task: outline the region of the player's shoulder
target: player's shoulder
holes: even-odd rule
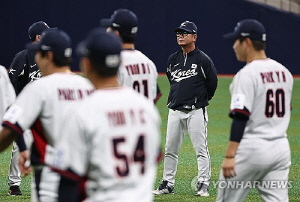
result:
[[[7,74],[7,70],[4,66],[0,65],[0,70],[1,74]]]
[[[180,51],[177,51],[169,55],[168,62],[169,63],[175,62],[178,58],[180,55],[181,53],[182,55],[182,50],[178,50]]]
[[[23,50],[22,50],[17,53],[16,52],[15,58],[17,58],[26,57],[26,56],[28,52],[28,51],[29,50],[25,49]]]
[[[209,57],[211,56],[209,56],[203,51],[197,48],[198,53],[197,53],[200,60],[204,62],[207,62],[212,63],[212,59]]]

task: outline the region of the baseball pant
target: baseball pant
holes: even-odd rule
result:
[[[264,202],[288,202],[288,187],[290,186],[288,182],[289,166],[291,165],[289,144],[287,138],[282,138],[274,140],[252,139],[242,139],[237,151],[235,159],[236,164],[235,171],[237,176],[226,180],[221,170],[218,188],[217,202],[243,202],[251,189],[252,188],[256,188]]]
[[[60,179],[60,175],[57,173],[51,170],[49,167],[45,166],[41,166],[40,168],[35,168],[34,171],[34,175],[31,184],[32,190],[31,194],[32,202],[56,202],[58,199],[58,191]]]
[[[198,167],[198,182],[203,183],[209,185],[210,176],[211,174],[210,161],[210,157],[207,144],[207,129],[208,117],[207,113],[206,108],[202,108],[187,112],[169,109],[167,129],[167,133],[165,150],[164,165],[163,180],[168,180],[168,186],[174,186],[175,182],[175,177],[177,169],[178,159],[178,153],[186,132],[188,132],[195,151],[196,152]]]
[[[16,143],[14,142],[13,141],[12,155],[9,169],[8,180],[8,185],[11,186],[20,186],[21,182],[20,170],[19,167],[18,163],[19,155],[19,149]],[[30,130],[26,130],[23,134],[24,135],[24,139],[26,143],[28,149],[30,149],[31,145],[33,140],[31,131]]]

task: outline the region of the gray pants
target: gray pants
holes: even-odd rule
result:
[[[18,165],[19,153],[19,149],[16,143],[14,141],[13,143],[12,154],[9,171],[8,178],[8,185],[11,186],[20,186],[21,182],[20,170]],[[32,135],[30,130],[26,130],[23,135],[28,149],[29,149],[31,145],[33,140]]]
[[[167,180],[169,186],[174,186],[175,182],[175,177],[177,169],[178,159],[178,154],[183,140],[186,132],[188,132],[195,151],[197,156],[198,170],[198,182],[203,183],[209,185],[210,176],[211,174],[210,161],[210,157],[207,145],[207,129],[208,117],[207,113],[206,108],[198,109],[187,112],[179,111],[170,109],[169,111],[167,128],[166,145],[165,149],[164,166],[163,180]]]
[[[261,139],[242,139],[237,151],[235,159],[236,163],[235,172],[236,170],[236,176],[232,178],[225,180],[221,170],[218,191],[217,202],[243,202],[251,189],[252,188],[256,188],[264,202],[288,202],[288,182],[289,166],[291,165],[289,144],[287,138],[282,138],[270,141]]]

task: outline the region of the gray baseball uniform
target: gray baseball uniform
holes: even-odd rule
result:
[[[288,179],[289,167],[291,165],[290,156],[290,150],[286,132],[287,130],[290,118],[291,100],[293,84],[293,78],[290,72],[281,64],[271,59],[262,59],[260,60],[255,60],[249,63],[236,74],[230,87],[231,97],[232,96],[230,108],[233,113],[235,111],[249,116],[242,140],[237,150],[235,158],[236,166],[235,168],[236,176],[225,180],[222,171],[220,175],[220,183],[217,201],[239,202],[245,199],[251,188],[257,188],[263,200],[272,202],[277,201],[284,202],[288,202],[288,186],[284,186]]]

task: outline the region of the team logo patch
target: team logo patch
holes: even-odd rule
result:
[[[20,116],[23,114],[23,109],[19,106],[15,104],[11,106],[5,114],[3,118],[3,120],[7,121],[13,124],[15,124]]]
[[[230,108],[231,110],[234,109],[244,109],[245,103],[245,95],[243,94],[234,94],[232,97]]]

